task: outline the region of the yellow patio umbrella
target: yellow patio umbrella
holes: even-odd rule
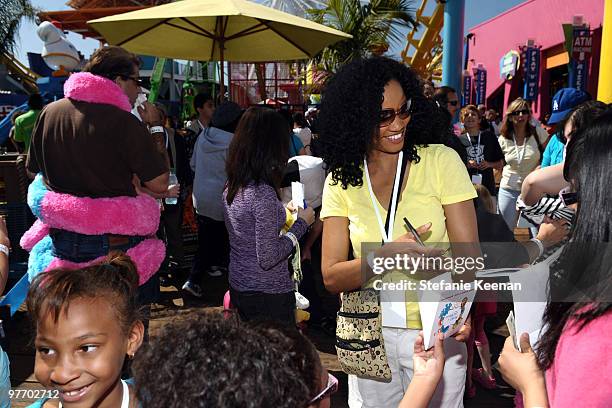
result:
[[[224,95],[223,74],[223,61],[253,62],[298,60],[311,58],[325,47],[343,39],[352,38],[348,34],[281,11],[245,0],[185,0],[88,21],[90,25],[106,39],[109,44],[121,46],[134,53],[177,59],[209,61],[221,61],[221,95]]]

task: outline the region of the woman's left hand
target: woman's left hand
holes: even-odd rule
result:
[[[526,394],[529,387],[545,387],[544,375],[537,362],[536,356],[530,344],[528,333],[522,333],[520,340],[520,344],[522,352],[517,350],[513,343],[512,337],[508,337],[506,340],[498,361],[503,379],[514,388],[524,394]]]

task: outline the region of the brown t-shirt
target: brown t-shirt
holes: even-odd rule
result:
[[[164,157],[157,149],[153,139],[146,127],[135,116],[112,105],[88,103],[65,98],[46,106],[41,113],[32,133],[30,152],[27,163],[28,170],[34,173],[42,172],[49,187],[54,191],[80,196],[95,197],[136,196],[135,190],[132,184],[132,175],[136,174],[144,182],[149,181],[167,172],[168,168]]]

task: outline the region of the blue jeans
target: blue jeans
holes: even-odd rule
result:
[[[513,231],[517,224],[518,212],[516,209],[516,203],[517,199],[520,194],[520,191],[513,190],[502,188],[500,188],[498,195],[498,205],[499,213],[501,214],[511,231]]]
[[[74,262],[80,263],[90,261],[101,256],[107,255],[111,250],[126,251],[142,242],[146,238],[138,236],[126,236],[123,244],[114,246],[109,243],[109,234],[99,235],[86,235],[64,230],[55,229],[51,229],[50,234],[53,242],[54,250],[54,256]]]
[[[78,263],[87,262],[102,256],[106,256],[110,251],[115,250],[126,252],[126,251],[142,242],[147,237],[135,236],[125,236],[125,242],[120,245],[112,245],[109,241],[109,234],[99,235],[86,235],[64,230],[55,229],[51,229],[50,236],[52,238],[54,249],[54,256],[63,259]],[[159,293],[159,282],[157,273],[144,284],[139,287],[137,293],[139,304],[145,305],[156,301]]]

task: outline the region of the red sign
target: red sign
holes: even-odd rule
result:
[[[581,61],[589,58],[592,52],[592,37],[589,28],[574,28],[574,33],[572,54],[572,58],[576,61]]]

